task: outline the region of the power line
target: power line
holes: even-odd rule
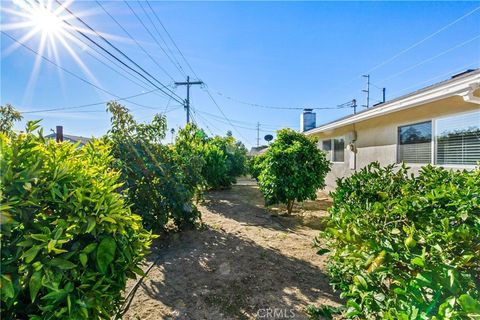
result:
[[[129,61],[155,81],[160,84],[161,87],[158,86],[145,76],[145,75],[134,69],[95,41],[83,32],[76,28],[68,22],[64,20],[63,21],[84,37],[120,63],[139,75],[150,83],[156,88],[168,96],[171,94],[176,95],[161,82],[140,66],[112,43],[107,39],[100,34],[69,9],[62,4],[59,0],[54,0],[66,11],[99,37],[113,48]],[[177,96],[178,97],[173,99],[182,104],[181,98]]]
[[[394,78],[413,69],[418,67],[439,57],[444,55],[469,43],[470,43],[479,38],[480,38],[480,34],[474,37],[467,40],[440,53],[434,56],[428,58],[396,73],[385,78],[379,81],[380,82],[385,82]]]
[[[174,78],[159,64],[143,46],[130,34],[127,29],[122,26],[114,16],[109,13],[101,3],[97,0],[96,1],[96,2],[102,9],[127,35],[130,39],[134,41],[137,46],[152,60],[156,66],[162,70],[173,82]]]
[[[214,91],[217,95],[221,96],[226,99],[242,104],[251,106],[255,107],[271,109],[284,110],[302,110],[306,108],[307,107],[284,107],[268,105],[261,104],[243,101],[224,94],[220,92],[216,91]],[[321,110],[326,110],[344,108],[342,107],[336,106],[334,107],[308,107],[308,109]]]
[[[428,40],[447,29],[455,24],[471,15],[479,10],[480,10],[480,6],[479,6],[453,21],[448,24],[422,39],[416,42],[410,46],[402,50],[391,57],[376,65],[370,69],[354,77],[347,81],[342,82],[342,84],[334,87],[332,90],[337,90],[341,87],[345,88],[353,82],[358,80],[363,74],[369,74],[374,71],[393,61],[405,53],[417,47]]]
[[[235,131],[244,139],[248,142],[250,142],[249,139],[248,139],[235,127],[231,121],[225,114],[208,89],[209,88],[205,86],[205,90],[208,95],[214,104],[228,123],[232,126]]]
[[[37,113],[46,112],[59,111],[75,109],[79,109],[93,106],[102,105],[107,103],[111,101],[112,100],[106,100],[108,101],[103,101],[99,102],[80,105],[76,106],[66,107],[61,107],[45,109],[35,110],[22,112],[20,113],[26,114]],[[137,94],[126,97],[120,98],[115,99],[115,101],[128,101],[128,99],[130,99],[149,94],[157,90],[158,89],[155,89],[150,91]],[[157,110],[157,108],[144,106],[146,108],[154,110]]]
[[[480,62],[478,60],[476,61],[471,63],[463,66],[464,67],[460,67],[450,70],[449,72],[443,73],[441,74],[428,79],[410,86],[404,88],[393,93],[393,95],[397,94],[404,91],[411,90],[411,89],[430,82],[439,78],[443,78],[459,72],[464,71],[464,70],[474,66],[479,65]]]
[[[223,118],[207,112],[196,109],[196,112],[199,113],[203,114],[211,118],[216,121],[226,124],[231,124],[228,122]],[[235,125],[239,128],[245,129],[248,130],[257,131],[257,123],[253,124],[254,123],[246,123],[246,125],[250,125],[253,127],[248,127],[244,125]],[[276,130],[274,129],[270,130],[259,130],[262,132],[271,133],[269,132]],[[234,120],[230,120],[234,122],[236,121]],[[263,126],[263,124],[261,123],[259,124]],[[280,127],[282,126],[277,126]]]
[[[80,42],[86,46],[91,50],[95,51],[99,55],[113,64],[117,67],[137,80],[142,82],[143,85],[125,75],[103,61],[88,51],[89,50],[85,51],[87,54],[102,64],[121,76],[140,87],[147,90],[152,90],[144,85],[149,85],[145,81],[129,71],[125,69],[115,61],[110,58],[100,51],[95,47],[93,47],[89,44],[74,34],[70,32],[70,35]],[[159,96],[165,97],[157,93],[158,88],[152,91]]]
[[[187,82],[175,82],[175,85],[179,86],[180,85],[185,85],[187,88],[187,97],[185,101],[186,117],[186,123],[189,123],[190,119],[190,86],[193,85],[201,85],[204,83],[201,81],[190,81],[190,79],[188,75],[186,81]]]
[[[201,114],[197,113],[197,109],[196,111],[195,108],[192,107],[192,110],[195,114],[197,116],[203,120],[207,128],[213,136],[214,135],[213,131],[209,128],[208,124],[218,131],[220,133],[223,131],[221,130],[209,121],[204,117]]]
[[[200,79],[193,69],[192,67],[181,51],[172,37],[164,25],[161,21],[159,17],[154,10],[150,4],[151,3],[147,0],[145,1],[150,8],[157,20],[164,30],[171,41],[174,45],[177,50],[189,68],[197,79]]]
[[[160,44],[156,38],[142,20],[137,14],[134,10],[126,0],[124,0],[124,2],[128,7],[133,14],[141,24],[160,49],[164,52],[167,57],[182,75],[184,75],[184,72],[178,67],[165,50]],[[147,18],[151,20],[149,16],[147,16]]]
[[[244,121],[236,120],[230,120],[234,123],[246,125],[256,126],[258,124]],[[200,112],[211,117],[219,119],[224,119],[224,118],[208,112],[196,109],[197,112]],[[270,124],[260,123],[262,127],[271,127],[275,128],[282,127],[287,127],[289,126],[278,125],[274,125]]]
[[[42,55],[33,49],[23,43],[22,43],[16,39],[5,32],[0,30],[0,32],[9,38],[25,48],[31,52],[35,54],[46,61],[52,64],[64,72],[80,80],[85,83],[89,84],[89,85],[94,87],[99,90],[112,96],[120,99],[121,97],[101,87],[100,87],[85,79],[71,71],[59,65],[50,59]],[[122,99],[138,106],[149,109],[150,107],[128,100],[124,98]]]
[[[403,54],[418,46],[436,35],[447,29],[453,25],[474,13],[480,9],[480,6],[479,6],[459,18],[450,23],[424,38],[403,50],[384,61],[378,64],[366,72],[364,73],[370,73],[375,70],[389,63],[397,58]]]
[[[186,76],[186,74],[182,66],[170,48],[159,30],[154,22],[150,17],[150,16],[145,9],[142,3],[142,2],[137,0],[137,2],[146,16],[147,16],[154,29],[160,38],[170,54],[170,55],[173,59],[183,75]],[[150,10],[153,14],[155,17],[156,15],[155,11],[152,10],[151,6],[149,6]],[[159,20],[158,17],[157,15],[157,20]]]

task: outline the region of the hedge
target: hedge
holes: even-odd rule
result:
[[[387,166],[383,168],[377,163],[373,163],[348,178],[339,179],[335,190],[327,228],[319,235],[327,244],[318,251],[321,255],[331,250],[329,258],[329,272],[334,288],[340,289],[348,307],[343,315],[349,318],[388,319],[479,319],[480,312],[480,170],[466,171],[452,171],[429,165],[421,169],[418,176],[409,175],[406,167]]]
[[[35,319],[70,318],[75,319],[108,318],[118,310],[127,279],[142,271],[137,267],[150,246],[152,235],[143,228],[140,216],[133,214],[120,193],[115,190],[121,186],[119,182],[120,174],[110,168],[113,159],[110,153],[110,146],[99,140],[93,140],[81,148],[68,142],[58,143],[50,139],[45,140],[42,135],[33,133],[38,127],[37,122],[29,122],[25,134],[7,136],[0,132],[1,151],[0,156],[1,266],[1,312],[4,319],[30,318]]]

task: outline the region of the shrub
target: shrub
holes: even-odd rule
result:
[[[237,141],[229,134],[225,137],[217,136],[213,138],[207,137],[203,130],[192,124],[188,124],[185,128],[180,130],[175,143],[175,148],[180,155],[186,159],[195,159],[199,158],[203,159],[201,170],[202,183],[204,187],[211,189],[216,189],[227,188],[237,181],[235,178],[246,173],[246,157],[247,151],[245,147],[241,142]],[[195,182],[201,179],[195,178]]]
[[[138,265],[151,243],[151,234],[143,229],[140,216],[131,213],[121,194],[114,191],[119,187],[119,173],[108,168],[113,160],[109,153],[109,146],[95,139],[80,149],[68,142],[58,144],[32,132],[38,127],[37,122],[30,122],[25,133],[8,137],[0,132],[0,143],[1,255],[1,310],[3,319],[101,318],[109,318],[119,307],[127,278],[141,272]]]
[[[248,159],[247,164],[247,170],[251,177],[257,180],[257,182],[262,169],[263,153],[259,155],[253,156]]]
[[[332,252],[329,258],[329,271],[334,287],[343,291],[342,296],[347,299],[346,317],[394,319],[461,319],[480,318],[480,171],[448,171],[442,168],[429,166],[423,167],[417,177],[409,176],[406,167],[396,168],[392,165],[383,168],[377,163],[373,163],[348,178],[338,179],[336,191],[332,193],[333,203],[327,228],[320,236],[327,240],[327,246]],[[328,249],[321,249],[318,253],[325,253]]]
[[[13,128],[14,123],[22,119],[23,117],[20,112],[16,111],[14,107],[8,103],[4,106],[0,106],[0,132],[5,132],[3,133],[9,134],[10,132]]]
[[[283,203],[287,205],[289,215],[293,208],[294,201],[303,201],[309,199],[315,199],[317,189],[325,187],[325,177],[329,170],[330,164],[326,158],[324,153],[317,148],[315,140],[293,130],[289,129],[282,129],[277,132],[277,139],[272,143],[267,151],[255,166],[260,173],[258,176],[259,188],[264,196],[267,205],[278,203]]]
[[[185,173],[185,184],[191,187],[193,192],[198,196],[201,195],[205,186],[206,182],[202,174],[202,170],[205,164],[205,160],[203,156],[202,148],[206,137],[205,133],[194,124],[189,122],[186,126],[178,131],[173,148],[177,156],[178,161],[184,169]]]
[[[156,115],[151,123],[143,124],[137,123],[129,113],[127,108],[115,102],[110,102],[107,109],[112,115],[112,128],[107,136],[112,143],[112,152],[116,160],[113,167],[121,171],[121,179],[124,183],[123,188],[127,193],[129,202],[134,212],[138,212],[143,218],[145,225],[151,229],[160,230],[166,226],[169,221],[173,221],[177,227],[182,228],[192,226],[200,216],[200,212],[192,202],[196,191],[189,181],[188,168],[180,161],[172,148],[161,144],[161,140],[165,137],[166,129],[166,119],[162,116]]]
[[[227,188],[236,182],[236,178],[246,173],[246,158],[247,150],[241,142],[237,142],[230,134],[225,137],[217,136],[208,140],[204,147],[206,163],[203,171],[208,187],[212,189],[216,189]]]

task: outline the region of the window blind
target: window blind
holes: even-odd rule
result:
[[[475,165],[477,161],[480,161],[480,112],[475,112],[436,120],[436,164],[443,165],[453,164],[464,165]]]
[[[398,127],[398,138],[399,142],[398,149],[398,162],[427,164],[432,162],[432,147],[431,143],[432,137],[432,125],[431,121]]]

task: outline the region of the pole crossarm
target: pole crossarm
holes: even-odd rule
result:
[[[185,82],[175,82],[174,84],[178,86],[183,86],[184,84],[187,88],[187,97],[184,103],[185,103],[186,115],[187,123],[191,122],[190,121],[190,86],[193,85],[200,85],[205,84],[201,81],[190,81],[190,77],[188,75],[187,77],[187,81]]]

